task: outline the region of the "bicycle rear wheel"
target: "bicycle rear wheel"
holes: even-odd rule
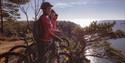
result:
[[[26,57],[23,55],[19,53],[11,52],[6,52],[1,54],[0,55],[0,63],[29,63],[27,57]]]
[[[33,46],[35,46],[34,42],[33,44],[29,45],[30,46],[20,45],[16,46],[10,49],[9,51],[16,52],[17,52],[26,56],[30,62],[30,63],[33,62],[34,62],[36,49],[35,50],[34,52],[34,48],[37,48]]]

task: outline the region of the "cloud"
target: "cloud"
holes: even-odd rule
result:
[[[94,0],[65,0],[67,1],[63,1],[61,2],[55,3],[55,7],[62,8],[66,8],[69,7],[67,8],[72,7],[85,5],[89,5],[96,4],[100,3],[100,1]]]
[[[55,7],[62,8],[67,8],[76,6],[81,5],[86,5],[88,3],[86,2],[69,2],[67,3],[57,3],[56,2]]]
[[[62,8],[73,7],[71,4],[65,3],[58,3],[54,5],[56,6],[54,7]]]
[[[86,2],[72,2],[69,4],[76,5],[86,5],[88,3]]]
[[[61,0],[63,1],[58,1],[60,2],[55,3],[55,7],[62,8],[69,8],[77,6],[87,5],[91,5],[102,4],[116,4],[114,3],[118,4],[117,3],[123,4],[125,1],[125,0]]]

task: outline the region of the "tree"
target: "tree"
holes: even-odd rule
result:
[[[19,5],[21,5],[25,4],[31,0],[0,0],[0,4],[1,4],[0,8],[1,12],[0,14],[1,18],[1,29],[3,33],[3,20],[15,20],[20,17],[19,10]]]
[[[29,15],[31,14],[28,14],[28,11],[33,11],[34,16],[33,14],[34,17],[34,21],[37,21],[40,15],[39,11],[40,13],[40,7],[43,1],[44,2],[46,0],[33,0],[26,5],[20,5],[19,7],[21,11],[25,14],[27,22],[27,27],[31,32],[32,29],[31,28],[32,26],[29,21]],[[30,6],[30,10],[29,8]]]
[[[27,27],[25,23],[16,21],[5,21],[4,24],[4,26],[7,26],[3,28],[5,29],[4,34],[5,36],[11,38],[9,37],[16,36],[17,36],[19,32],[26,32]]]
[[[0,33],[3,33],[3,19],[2,8],[2,0],[0,0],[0,14],[1,24],[0,31],[1,29]]]
[[[77,52],[81,51],[81,50],[85,52],[84,54],[86,55],[83,56],[92,56],[101,58],[106,59],[107,59],[116,63],[123,63],[125,62],[124,58],[125,60],[125,57],[122,52],[122,51],[119,50],[115,48],[112,48],[110,44],[107,40],[112,39],[116,39],[125,37],[125,32],[121,30],[117,30],[115,31],[111,28],[116,24],[115,20],[114,22],[110,22],[98,23],[97,21],[91,22],[91,24],[90,25],[83,28],[77,25],[73,25],[73,23],[67,24],[68,22],[63,21],[65,22],[59,22],[59,24],[62,29],[62,30],[64,33],[65,34],[71,39],[74,41],[70,41],[72,40],[69,41],[73,43],[69,43],[73,45],[73,48],[70,49],[77,50]],[[86,54],[87,50],[88,51],[93,52],[93,54]],[[77,46],[75,45],[74,44],[74,43],[78,45]],[[71,26],[72,25],[74,26]]]
[[[91,49],[90,51],[94,53],[92,54],[85,54],[85,56],[93,56],[101,58],[104,58],[112,61],[118,63],[123,63],[125,62],[124,58],[125,60],[125,57],[122,53],[121,51],[111,47],[109,43],[108,44],[107,40],[112,39],[116,39],[120,38],[125,37],[125,32],[121,30],[119,30],[113,31],[112,28],[114,26],[116,22],[115,21],[111,23],[107,22],[108,23],[97,23],[96,21],[94,22],[93,22],[88,26],[84,28],[80,29],[78,28],[74,29],[75,34],[76,33],[75,37],[76,35],[76,39],[77,37],[79,41],[80,39],[81,46],[85,47],[84,51],[87,50]]]
[[[32,10],[34,11],[34,21],[38,20],[39,16],[41,15],[40,11],[40,7],[43,2],[45,2],[45,0],[33,0],[31,3]]]

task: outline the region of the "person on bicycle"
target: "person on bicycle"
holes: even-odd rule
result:
[[[52,22],[52,19],[50,19],[51,11],[53,9],[50,9],[54,6],[52,5],[48,2],[44,2],[41,6],[41,8],[43,12],[43,13],[40,17],[40,22],[44,30],[44,31],[41,37],[41,41],[45,43],[47,43],[49,39],[50,40],[52,38],[61,40],[60,39],[60,38],[55,35],[53,31],[54,28],[52,27],[55,26]]]
[[[50,41],[49,40],[53,39],[57,40],[61,40],[59,37],[54,34],[53,29],[54,29],[53,26],[52,19],[50,19],[51,11],[53,9],[50,9],[54,6],[52,5],[48,2],[44,2],[44,4],[43,2],[40,9],[42,9],[43,13],[40,17],[39,19],[40,21],[41,27],[42,25],[43,32],[40,33],[42,33],[41,37],[38,41],[39,45],[38,43],[39,47],[38,46],[39,50],[40,55],[41,53],[44,54],[45,49],[49,44]],[[42,58],[41,54],[40,57],[41,58]],[[40,60],[40,59],[39,58],[39,60]]]
[[[58,17],[57,13],[52,9],[51,11],[50,18],[52,22],[53,26],[53,31],[56,32],[60,32],[60,31],[57,26],[57,21],[56,21]]]

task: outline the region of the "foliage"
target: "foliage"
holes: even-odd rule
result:
[[[72,48],[74,51],[74,49],[78,49],[77,52],[83,49],[80,48],[84,48],[83,52],[84,51],[85,52],[90,49],[93,54],[85,54],[85,56],[93,56],[101,58],[103,58],[107,59],[116,63],[124,63],[125,61],[124,62],[125,57],[123,53],[119,50],[111,47],[109,42],[106,40],[111,39],[116,39],[125,37],[125,32],[121,30],[117,30],[115,31],[111,28],[116,24],[115,20],[114,22],[109,22],[99,23],[96,21],[91,22],[91,24],[90,25],[83,28],[78,25],[75,24],[70,22],[64,22],[66,21],[62,22],[59,22],[59,25],[60,27],[64,33],[65,34],[72,40],[73,40],[72,43],[72,45],[75,41],[77,45],[78,42],[78,46],[76,48]]]
[[[0,13],[0,17],[1,16],[3,16],[4,20],[11,20],[9,19],[14,20],[20,17],[19,8],[20,5],[25,4],[30,1],[28,0],[3,0],[1,1],[2,3],[2,15]]]
[[[17,4],[25,4],[31,0],[8,0],[10,1]]]
[[[4,28],[4,33],[7,37],[16,36],[18,36],[16,35],[20,32],[26,32],[27,30],[26,24],[23,24],[23,22],[10,21],[6,21],[4,22],[5,30]]]
[[[125,60],[124,62],[125,56],[121,53],[123,52],[119,52],[119,50],[117,50],[111,47],[109,43],[106,41],[109,39],[114,39],[121,38],[125,37],[125,32],[121,30],[119,30],[113,31],[112,28],[115,24],[116,23],[115,21],[111,23],[107,22],[109,23],[104,22],[106,23],[97,23],[96,21],[94,22],[93,22],[88,26],[84,28],[80,29],[81,28],[76,28],[74,31],[75,34],[76,32],[76,38],[78,38],[78,40],[84,42],[84,43],[79,42],[83,45],[82,46],[86,47],[85,48],[85,50],[91,49],[94,54],[90,54],[90,56],[95,56],[97,57],[109,59],[110,57],[110,60],[115,61],[113,62],[120,63],[125,62]],[[87,56],[89,56],[88,54]]]

